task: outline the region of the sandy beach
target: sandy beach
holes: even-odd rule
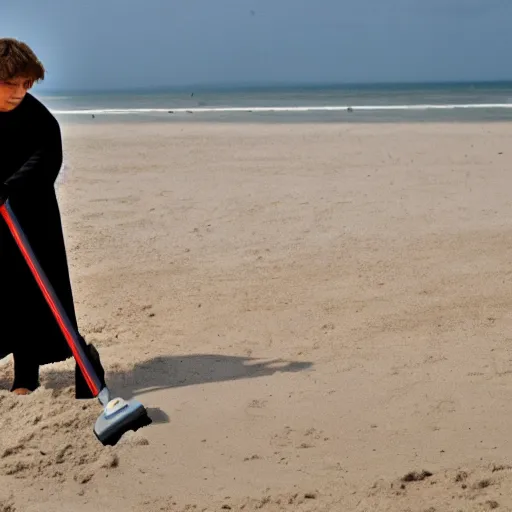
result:
[[[509,441],[512,418],[512,273],[511,124],[279,124],[121,123],[94,122],[62,123],[66,159],[58,187],[81,333],[100,350],[112,390],[126,398],[135,397],[147,406],[155,423],[108,449],[101,446],[91,432],[100,404],[73,400],[73,361],[43,367],[41,388],[29,397],[13,397],[7,392],[13,372],[8,358],[0,368],[0,512],[241,511],[414,511],[423,512],[512,510],[512,445]]]

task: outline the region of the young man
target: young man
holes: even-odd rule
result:
[[[63,159],[60,125],[47,108],[28,92],[35,83],[45,78],[44,66],[29,47],[19,40],[0,38],[0,204],[8,199],[42,267],[73,324],[77,327],[60,214],[54,187]],[[0,281],[2,289],[0,296],[0,358],[13,353],[14,365],[14,380],[11,391],[20,395],[28,394],[39,386],[39,366],[65,360],[73,355],[36,282],[3,220],[0,217]],[[79,369],[76,365],[76,398],[88,398],[92,396]],[[103,381],[104,373],[96,351],[82,342]]]

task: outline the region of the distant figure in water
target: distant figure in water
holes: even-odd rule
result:
[[[61,132],[58,122],[45,106],[28,92],[35,83],[44,79],[46,69],[34,53],[25,43],[9,38],[0,38],[0,206],[8,200],[44,272],[47,276],[74,327],[77,325],[60,214],[54,186],[63,162]],[[65,360],[72,356],[72,352],[30,270],[4,221],[0,217],[0,315],[2,326],[0,337],[0,359],[12,353],[14,362],[14,380],[10,391],[18,395],[27,395],[39,387],[39,366]],[[76,398],[93,398],[84,377],[76,364],[75,375]],[[89,356],[101,380],[104,380],[104,372],[96,351],[80,337],[81,346]]]

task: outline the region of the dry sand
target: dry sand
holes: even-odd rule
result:
[[[125,438],[117,447],[105,449],[93,437],[92,425],[100,410],[96,401],[78,402],[73,399],[72,361],[43,368],[43,387],[28,398],[0,392],[0,512],[199,511],[443,511],[512,510],[512,445],[509,441],[512,418],[512,274],[511,125],[295,125],[105,124],[92,121],[78,125],[63,124],[66,166],[58,183],[81,332],[100,349],[113,390],[125,397],[136,397],[148,407],[155,424]],[[3,388],[10,386],[11,365],[4,361],[0,375]]]

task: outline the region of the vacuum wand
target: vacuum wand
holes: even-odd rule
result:
[[[94,397],[98,396],[102,388],[100,380],[85,353],[78,338],[78,334],[73,327],[63,307],[52,286],[41,267],[8,201],[6,201],[0,208],[0,212],[25,259],[57,321],[75,358]]]
[[[103,413],[97,420],[94,431],[99,440],[104,444],[115,445],[125,432],[129,430],[137,430],[152,423],[144,407],[138,402],[134,400],[126,401],[120,397],[112,400],[108,387],[102,383],[85,351],[79,334],[72,324],[53,288],[38,261],[21,226],[12,209],[8,199],[6,200],[0,197],[0,212],[33,275],[51,310],[65,338],[93,396],[97,397],[104,409]]]

